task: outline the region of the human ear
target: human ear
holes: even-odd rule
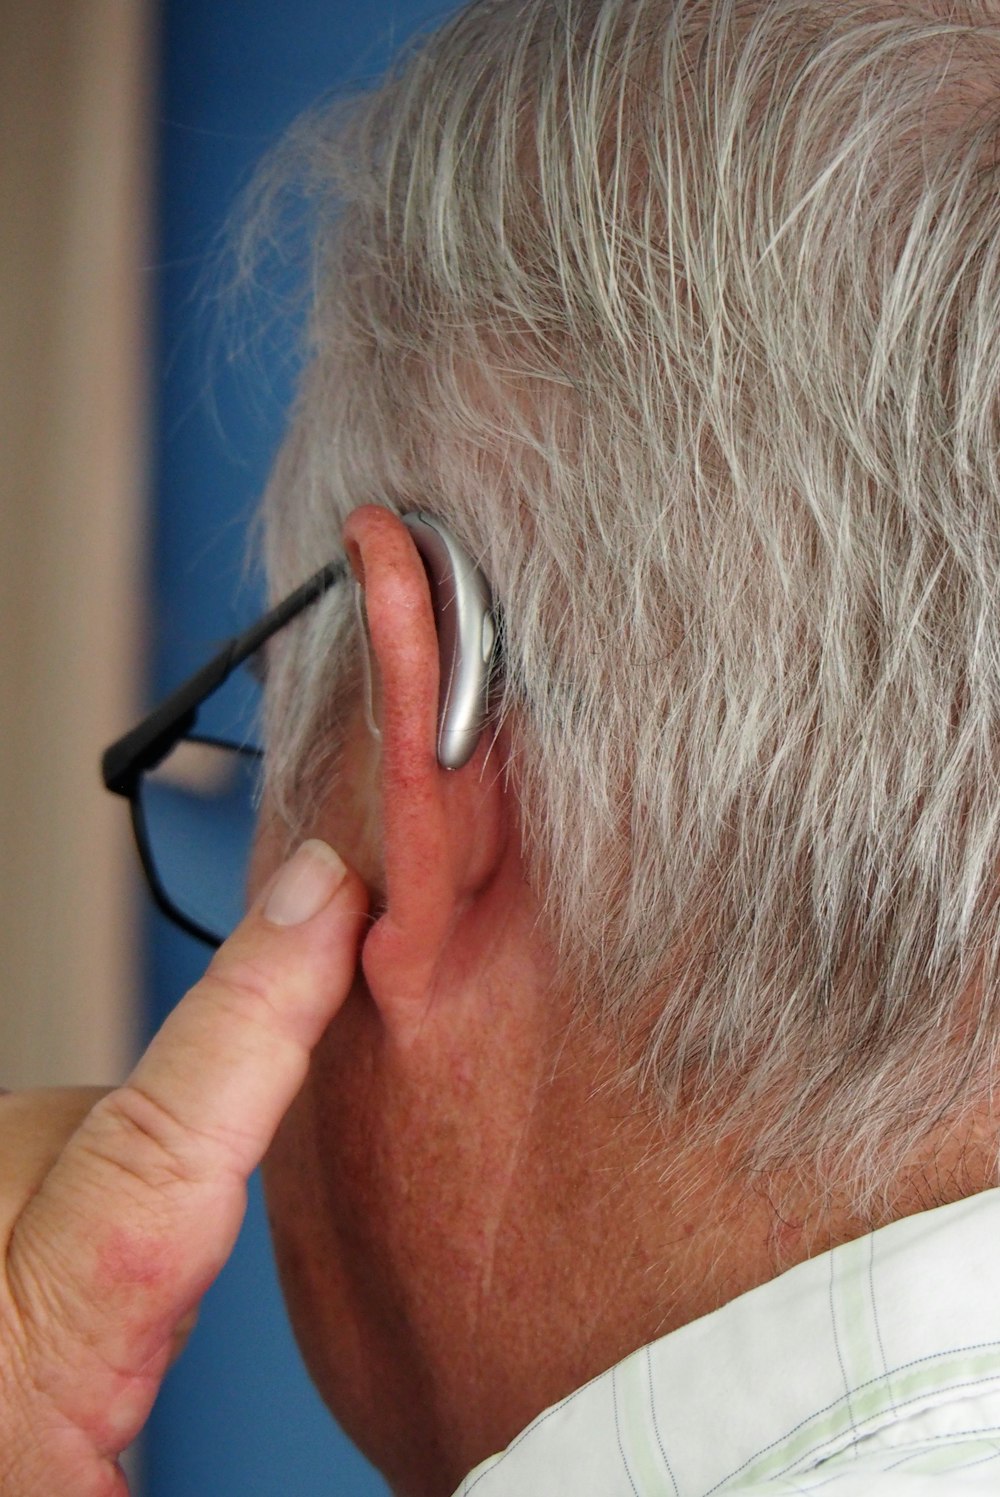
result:
[[[372,671],[378,676],[381,749],[379,786],[386,906],[364,943],[362,959],[367,985],[387,1024],[403,1029],[420,1019],[434,974],[457,919],[487,881],[501,854],[504,820],[502,773],[495,763],[486,766],[495,737],[485,730],[468,762],[453,771],[439,763],[439,714],[441,646],[426,568],[413,534],[389,510],[367,505],[351,514],[344,531],[346,551],[363,592]]]

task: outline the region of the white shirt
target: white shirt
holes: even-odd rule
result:
[[[455,1497],[750,1497],[784,1497],[821,1492],[826,1497],[925,1497],[1000,1494],[1000,1189],[909,1218],[801,1264],[710,1314],[639,1350],[539,1416],[506,1450],[483,1463],[466,1478]]]

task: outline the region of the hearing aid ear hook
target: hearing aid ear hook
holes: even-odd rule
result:
[[[437,747],[437,760],[445,769],[460,769],[474,754],[487,712],[487,702],[498,632],[489,587],[485,578],[441,521],[421,511],[402,516],[402,522],[410,531],[427,573],[439,644],[440,676]],[[380,739],[375,700],[375,674],[360,583],[355,583],[355,602],[365,647],[362,651],[366,716],[373,735]]]

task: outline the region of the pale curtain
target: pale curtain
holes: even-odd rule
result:
[[[141,632],[145,377],[144,336],[151,129],[149,12],[145,0],[0,0],[0,721],[0,1086],[113,1081],[131,1056],[136,1027],[137,979],[129,927],[137,892],[125,805],[102,792],[96,768],[102,744],[128,726],[135,707]]]

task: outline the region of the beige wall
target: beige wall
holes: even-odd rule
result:
[[[144,465],[144,308],[149,147],[149,14],[146,0],[0,0],[0,449],[0,1085],[115,1080],[131,1054],[137,986],[127,918],[137,892],[125,804],[102,791],[97,768],[101,747],[130,724],[140,650]]]

